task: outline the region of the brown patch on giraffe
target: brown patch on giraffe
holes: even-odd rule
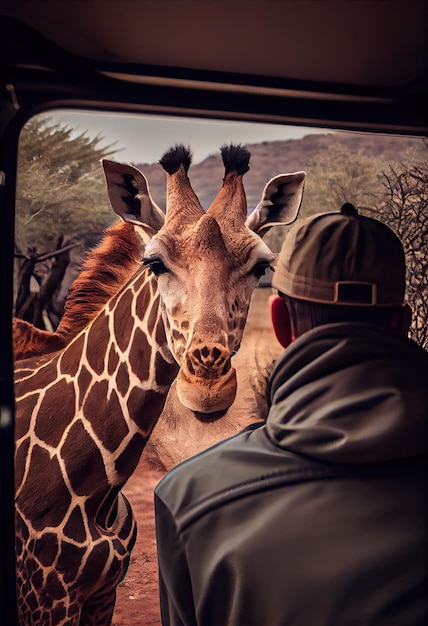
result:
[[[30,438],[28,437],[22,441],[19,446],[17,446],[15,454],[15,484],[16,488],[20,486],[24,476],[26,466],[25,461],[27,457],[30,443]]]
[[[142,289],[136,299],[135,306],[136,314],[139,319],[143,320],[148,308],[151,303],[151,295],[148,290]]]
[[[71,344],[69,348],[65,350],[60,359],[60,365],[62,374],[67,374],[74,377],[77,373],[81,360],[81,356],[83,349],[85,340],[84,335],[81,335]]]
[[[34,371],[34,366],[32,360],[29,364],[27,363],[23,364],[18,361],[18,364],[17,364],[14,372],[15,376],[15,380],[19,381],[22,378],[27,375],[31,375]]]
[[[20,397],[24,396],[28,390],[30,392],[39,391],[49,386],[52,382],[52,372],[50,364],[51,355],[44,355],[44,356],[31,359],[31,367],[34,368],[30,371],[26,370],[18,370],[15,374],[15,382],[19,382]],[[32,373],[33,375],[24,380],[19,380],[25,371],[26,375]],[[35,369],[37,373],[37,389],[34,388],[34,377]]]
[[[65,536],[70,538],[76,541],[76,542],[81,543],[85,540],[86,534],[81,510],[79,506],[75,506],[73,510],[70,515],[68,520],[64,527],[64,532]]]
[[[135,331],[133,340],[129,355],[129,364],[133,372],[141,381],[145,381],[149,378],[150,368],[150,363],[147,357],[150,355],[151,347],[144,332],[138,326]]]
[[[86,552],[87,548],[77,546],[63,539],[60,544],[60,550],[57,562],[57,570],[63,574],[63,579],[65,583],[69,583],[73,581],[75,576],[75,566],[80,564]]]
[[[92,427],[103,447],[110,451],[115,451],[122,441],[128,434],[129,430],[123,415],[119,400],[115,389],[110,393],[110,397],[107,397],[108,391],[108,381],[100,381],[93,384],[88,393],[84,408],[84,413],[88,420],[91,420]],[[97,416],[96,420],[92,416]]]
[[[129,546],[128,559],[133,548],[136,542],[137,534],[137,525],[133,517],[127,515],[126,522],[122,526],[118,535],[122,539],[127,541]],[[126,500],[128,503],[130,509],[130,503]]]
[[[17,414],[19,411],[19,419],[16,420],[15,427],[15,437],[17,441],[22,437],[28,432],[29,422],[31,418],[32,413],[37,402],[39,398],[40,392],[38,391],[17,401]]]
[[[138,388],[134,387],[131,391],[128,398],[127,405],[129,414],[133,416],[138,416],[138,420],[137,424],[140,428],[140,424],[142,424],[150,426],[150,431],[153,426],[147,418],[147,415],[144,414],[144,405],[152,400],[152,396],[158,396],[158,393],[150,390],[144,391]],[[149,434],[149,429],[146,430]]]
[[[167,363],[160,352],[158,351],[155,357],[155,363],[156,381],[159,386],[166,385],[170,385],[176,376],[177,371],[173,372],[171,370],[171,365]],[[178,371],[178,365],[177,368]]]
[[[49,614],[53,624],[64,624],[63,620],[67,617],[67,608],[63,600],[58,601],[56,600]],[[47,583],[51,595],[55,594],[59,594],[61,589],[63,589],[63,595],[66,593],[64,588],[60,584],[58,580],[56,585],[53,581],[53,578],[50,574],[47,579]],[[54,588],[57,587],[57,589]]]
[[[71,502],[71,497],[64,481],[58,461],[55,456],[51,458],[49,452],[37,444],[33,448],[30,462],[39,468],[39,472],[29,474],[20,491],[20,507],[24,516],[32,521],[33,528],[37,531],[41,531],[46,527],[56,527],[62,522]],[[39,484],[47,486],[44,490],[37,489]],[[61,498],[58,502],[57,493],[61,493]]]
[[[79,582],[82,588],[90,589],[97,581],[100,576],[109,556],[110,551],[108,542],[104,540],[92,547],[82,572],[79,578]]]
[[[114,334],[119,350],[125,352],[130,342],[132,329],[127,322],[133,315],[131,306],[134,298],[133,292],[129,289],[126,289],[118,299],[114,307],[113,315],[114,317]]]
[[[84,496],[93,493],[94,489],[94,484],[108,484],[103,458],[100,451],[91,437],[85,429],[81,421],[77,421],[71,426],[61,450],[61,455],[64,459],[72,489],[77,496]]]
[[[48,575],[46,581],[46,591],[50,594],[52,598],[63,598],[66,592],[64,585],[63,585],[55,572],[51,571]],[[55,602],[56,606],[52,610],[51,614],[52,624],[58,624],[62,622],[56,620],[61,616],[65,617],[65,611],[63,601]]]
[[[147,439],[139,433],[135,433],[126,448],[116,460],[115,464],[115,468],[118,473],[123,476],[130,476],[133,472],[138,464],[139,458],[144,447],[144,444]]]
[[[81,371],[80,371],[78,379],[79,397],[79,404],[81,405],[84,397],[89,386],[92,381],[92,374],[88,370],[85,365],[82,365]]]
[[[123,362],[120,366],[116,375],[116,383],[118,391],[124,397],[128,390],[130,382],[127,367]]]
[[[116,369],[119,362],[119,356],[117,352],[113,343],[110,347],[108,358],[108,373],[111,377],[116,370]]]
[[[32,619],[32,623],[39,623],[41,619],[41,613],[40,609],[36,609],[38,610],[34,611]]]
[[[58,539],[56,534],[48,532],[43,534],[40,538],[35,541],[34,548],[34,554],[43,567],[47,567],[53,564],[56,558],[58,551]]]
[[[160,314],[159,311],[159,296],[158,294],[153,302],[152,302],[150,310],[148,314],[147,321],[147,329],[149,334],[152,335]]]
[[[98,317],[94,323],[89,329],[87,337],[87,345],[90,344],[92,349],[85,352],[89,367],[97,374],[101,375],[105,368],[106,349],[105,342],[105,338],[108,337],[110,332],[108,326],[109,321],[107,315],[103,314]]]
[[[158,345],[165,345],[167,344],[166,335],[164,324],[158,324],[156,329],[156,333],[155,338]],[[168,321],[168,325],[169,327],[169,323]]]
[[[54,385],[47,389],[40,405],[34,430],[37,437],[53,448],[58,446],[65,429],[73,420],[75,413],[75,395],[73,383],[67,383],[63,378]],[[60,411],[62,419],[58,421],[58,403],[62,403]]]
[[[85,416],[94,428],[95,428],[103,418],[102,416],[109,385],[107,380],[103,380],[99,381],[95,381],[89,389],[84,406],[83,412]],[[98,416],[98,418],[93,420],[93,416]]]

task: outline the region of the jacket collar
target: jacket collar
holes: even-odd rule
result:
[[[413,457],[427,450],[428,364],[428,353],[411,341],[377,326],[344,323],[328,325],[316,328],[297,339],[284,353],[277,363],[271,379],[269,390],[271,406],[266,425],[268,436],[277,446],[321,460],[336,462],[373,462]]]

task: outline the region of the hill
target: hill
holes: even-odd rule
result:
[[[383,135],[372,135],[342,132],[330,132],[323,134],[309,134],[300,139],[264,142],[246,145],[251,153],[250,170],[244,177],[249,211],[257,205],[264,186],[269,179],[280,173],[302,170],[307,171],[307,185],[311,185],[311,172],[315,170],[322,156],[333,146],[339,146],[349,151],[350,154],[376,158],[380,167],[388,168],[388,164],[395,164],[409,160],[415,155],[426,159],[426,150],[422,139],[418,138]],[[209,156],[200,163],[191,165],[189,175],[193,187],[205,209],[209,206],[221,186],[224,171],[220,153]],[[161,207],[165,209],[165,175],[160,165],[156,163],[140,163],[135,165],[147,176],[153,197]]]

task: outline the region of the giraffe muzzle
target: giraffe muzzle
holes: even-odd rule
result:
[[[229,365],[227,372],[221,376],[215,377],[200,377],[193,375],[188,376],[182,368],[177,376],[177,392],[180,402],[190,410],[201,413],[212,413],[228,409],[234,402],[236,394],[237,382],[235,369]]]

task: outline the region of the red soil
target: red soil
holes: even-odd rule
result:
[[[117,590],[117,599],[113,622],[114,626],[161,626],[158,595],[158,575],[156,549],[153,501],[153,491],[155,486],[163,476],[163,472],[155,471],[148,471],[140,466],[128,482],[124,491],[131,503],[137,520],[138,528],[138,536],[136,545],[132,553],[130,565],[125,579],[119,586]]]

